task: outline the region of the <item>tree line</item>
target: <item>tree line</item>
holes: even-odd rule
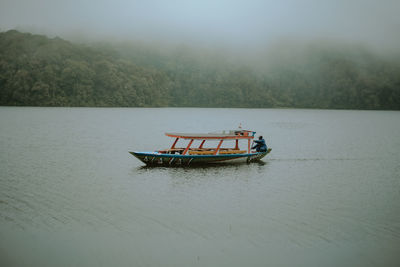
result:
[[[217,53],[200,53],[190,47],[178,46],[173,49],[159,49],[141,44],[82,44],[72,43],[57,37],[53,38],[10,30],[0,33],[0,105],[35,106],[74,106],[139,107],[233,107],[262,108],[285,107],[309,108],[370,109],[400,109],[400,60],[396,58],[385,58],[358,46],[332,46],[325,44],[317,44],[306,46],[294,52],[291,47],[270,49],[268,57],[262,58],[259,65],[239,60],[232,60]]]

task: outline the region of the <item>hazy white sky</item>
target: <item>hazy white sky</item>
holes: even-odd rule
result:
[[[297,38],[306,39],[319,38],[340,39],[364,42],[375,45],[400,47],[400,0],[251,0],[116,0],[112,1],[98,0],[0,0],[0,29],[5,30],[13,28],[37,29],[39,31],[61,35],[75,32],[91,36],[110,36],[125,39],[153,39],[210,43],[221,42],[235,45],[262,44],[282,38]]]

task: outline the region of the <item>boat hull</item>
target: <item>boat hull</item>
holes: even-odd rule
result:
[[[164,154],[157,152],[128,152],[147,165],[158,166],[183,166],[196,165],[207,164],[230,163],[247,163],[259,161],[269,153],[272,150],[270,149],[266,152],[260,152],[241,154],[235,154],[213,155],[191,155],[169,154]]]

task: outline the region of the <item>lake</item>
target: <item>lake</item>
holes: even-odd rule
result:
[[[56,108],[0,107],[0,266],[364,266],[400,266],[400,111],[373,111],[274,109],[130,108]],[[259,163],[188,168],[148,168],[127,152],[134,150],[150,151],[169,147],[173,140],[165,136],[164,132],[207,132],[236,128],[241,123],[244,129],[254,130],[263,135],[272,152]]]

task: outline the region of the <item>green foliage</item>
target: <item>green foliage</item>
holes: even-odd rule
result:
[[[164,106],[168,104],[165,97],[168,82],[164,74],[156,70],[137,66],[131,62],[123,60],[99,49],[73,44],[58,38],[50,39],[44,36],[25,34],[13,30],[0,34],[0,105],[64,106]]]
[[[249,67],[253,64],[238,63],[229,60],[221,54],[215,53],[201,54],[187,47],[177,47],[174,51],[137,44],[123,44],[115,45],[99,44],[90,46],[74,44],[59,38],[50,39],[44,36],[22,33],[14,30],[0,33],[0,105],[63,106],[113,106],[136,107],[179,106],[208,107],[241,107],[258,108],[281,107],[316,108],[385,109],[400,109],[400,61],[376,56],[360,47],[347,47],[320,45],[299,48],[289,46],[271,50],[269,56],[261,59],[263,67]]]

